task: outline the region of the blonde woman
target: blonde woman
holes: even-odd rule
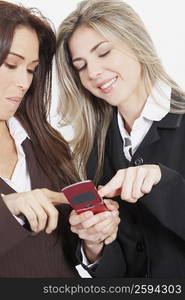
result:
[[[87,228],[83,226],[82,216],[78,216],[73,212],[70,218],[71,228],[83,239],[84,251],[90,263],[100,259],[91,269],[87,262],[83,264],[93,277],[185,277],[185,224],[184,219],[185,203],[184,199],[185,191],[185,115],[185,94],[169,76],[165,71],[156,52],[152,41],[137,13],[125,2],[117,0],[92,0],[80,2],[76,9],[62,22],[58,30],[57,63],[61,93],[61,115],[66,124],[72,124],[74,129],[74,137],[71,142],[78,167],[87,179],[93,179],[96,185],[101,185],[99,193],[104,197],[114,197],[119,202],[121,220],[117,240],[105,247],[103,239],[98,245],[91,234],[95,228],[104,231],[98,226],[98,222]]]

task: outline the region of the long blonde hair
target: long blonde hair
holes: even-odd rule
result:
[[[171,112],[178,113],[185,113],[185,94],[178,86],[168,75],[163,68],[152,41],[142,21],[135,11],[127,4],[120,0],[86,0],[79,3],[77,7],[60,25],[57,34],[57,43],[56,62],[59,81],[61,99],[59,109],[62,121],[65,125],[70,124],[74,127],[74,138],[70,141],[75,159],[78,165],[78,169],[82,171],[83,176],[85,177],[85,167],[92,149],[95,139],[97,144],[97,152],[98,164],[94,180],[97,182],[101,174],[103,164],[105,141],[108,128],[112,117],[113,107],[107,103],[89,93],[82,85],[79,76],[73,67],[68,48],[68,43],[75,30],[83,25],[89,26],[109,41],[123,43],[129,46],[134,52],[138,60],[141,64],[146,91],[150,94],[152,86],[158,78],[172,87],[173,91],[171,102]]]

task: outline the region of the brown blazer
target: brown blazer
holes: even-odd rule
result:
[[[10,212],[0,196],[0,278],[5,277],[58,277],[62,278],[73,277],[80,277],[74,267],[75,263],[70,258],[70,247],[67,248],[67,240],[73,240],[75,244],[74,236],[70,232],[68,225],[68,216],[71,208],[67,205],[58,206],[59,214],[58,228],[51,234],[47,234],[43,231],[37,234],[32,233],[28,224],[21,226]],[[47,188],[53,190],[57,190],[57,187],[52,186],[48,178],[39,165],[35,156],[32,146],[31,141],[27,138],[22,145],[25,153],[30,176],[32,189],[41,188]],[[0,178],[0,193],[6,194],[15,193],[15,191]],[[67,250],[65,254],[63,245]]]

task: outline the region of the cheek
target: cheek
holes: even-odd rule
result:
[[[85,75],[79,75],[80,81],[83,87],[89,90],[89,84],[87,79]]]
[[[0,69],[0,87],[2,91],[4,87],[5,89],[11,82],[11,77],[9,73],[8,75],[8,71],[7,73],[5,68],[4,70],[2,66]]]
[[[133,76],[133,81],[134,81],[136,85],[140,83],[138,82],[141,82],[141,68],[139,64],[137,67],[136,65],[133,71],[133,74],[135,74],[135,76]]]
[[[131,64],[127,67],[127,71],[125,75],[126,75],[126,79],[127,79],[132,83],[134,83],[132,84],[136,83],[141,80],[141,66],[139,64],[135,63],[136,64]]]
[[[33,82],[33,75],[31,75],[29,79],[28,86],[25,92],[26,93],[29,89],[31,86]]]

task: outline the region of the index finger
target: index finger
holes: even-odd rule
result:
[[[56,192],[48,190],[46,193],[48,197],[52,199],[49,201],[51,201],[53,205],[68,204],[69,204],[69,202],[67,198],[66,197],[63,192]]]
[[[110,181],[99,189],[98,192],[101,197],[112,197],[117,196],[121,194],[121,190],[124,177],[125,176],[120,176],[120,175],[118,172]]]

